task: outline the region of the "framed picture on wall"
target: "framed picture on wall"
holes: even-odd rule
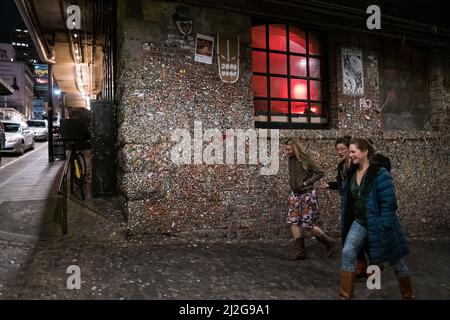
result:
[[[208,64],[212,64],[214,44],[214,37],[208,36],[207,35],[197,34],[196,38],[195,57],[195,61]]]
[[[342,48],[342,69],[343,95],[364,95],[364,84],[363,63],[362,50],[357,48]]]

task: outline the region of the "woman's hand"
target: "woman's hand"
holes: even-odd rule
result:
[[[323,190],[324,188],[324,190],[329,188],[329,185],[327,181],[326,180],[322,180],[320,186]]]

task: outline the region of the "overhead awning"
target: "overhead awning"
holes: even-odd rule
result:
[[[14,93],[14,89],[9,86],[1,77],[0,79],[0,96],[8,96],[13,94]]]
[[[70,107],[89,108],[89,99],[96,99],[103,89],[103,69],[105,38],[111,13],[109,9],[110,0],[101,0],[97,1],[89,0],[77,1],[81,16],[81,29],[71,29],[66,26],[69,20],[68,9],[70,5],[69,1],[51,0],[15,0],[17,6],[34,42],[43,63],[52,64],[53,76],[60,91],[65,94],[65,104]]]

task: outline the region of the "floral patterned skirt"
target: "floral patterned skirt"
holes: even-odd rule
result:
[[[317,200],[316,191],[312,190],[311,192],[302,194],[291,193],[288,201],[289,205],[288,218],[288,222],[289,224],[301,226],[304,229],[309,230],[313,228],[316,224],[319,218],[319,209]]]

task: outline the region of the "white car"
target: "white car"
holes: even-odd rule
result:
[[[48,140],[48,121],[46,120],[28,120],[27,123],[31,131],[33,132],[35,140],[46,141]]]
[[[4,147],[0,152],[7,153],[17,153],[22,154],[28,149],[34,149],[35,142],[34,135],[31,131],[26,123],[22,121],[2,121],[5,131],[6,142]]]

